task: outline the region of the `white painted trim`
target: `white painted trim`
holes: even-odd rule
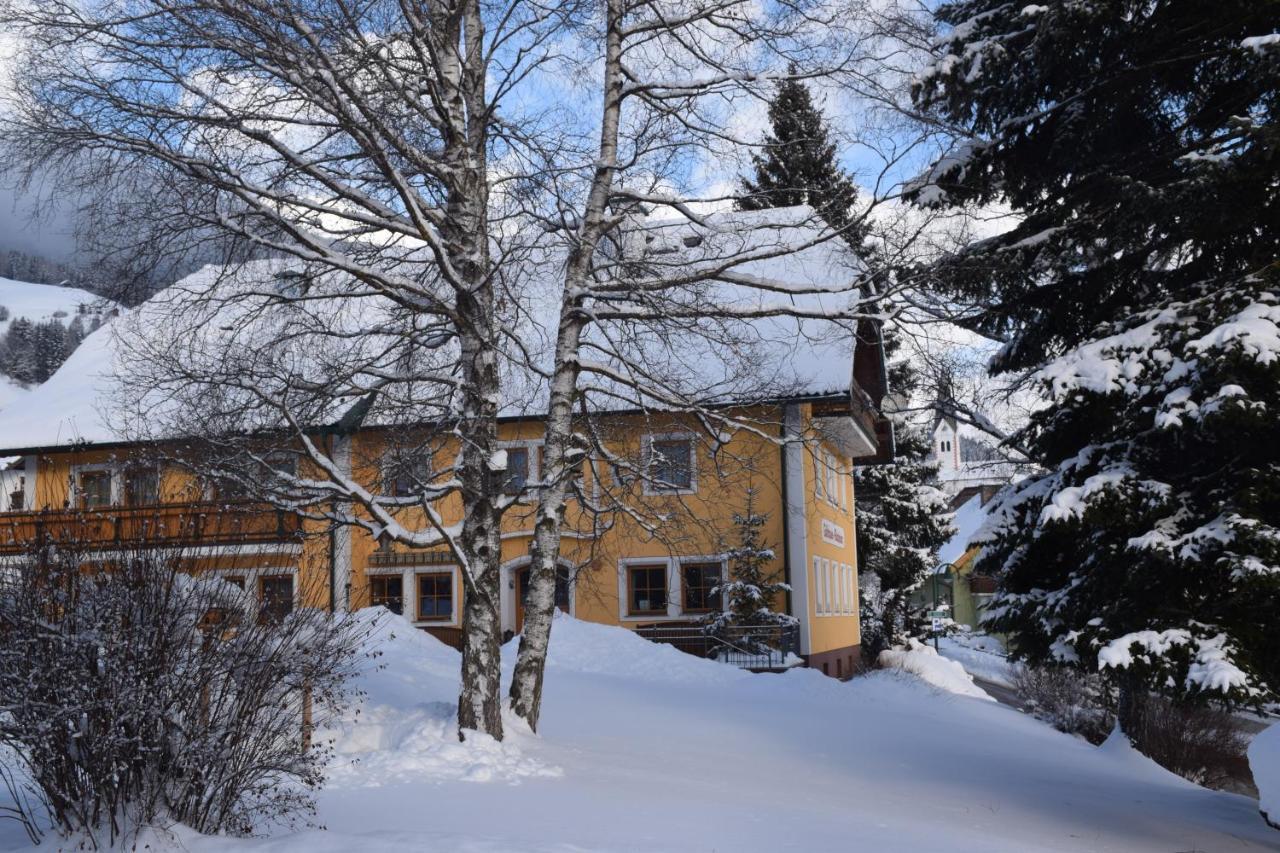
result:
[[[36,492],[38,469],[38,457],[34,455],[27,455],[24,460],[24,474],[25,478],[24,489],[24,509],[32,510],[36,509]]]
[[[646,433],[642,435],[641,450],[641,463],[643,492],[647,496],[693,495],[698,492],[698,443],[694,434],[687,431],[675,431],[663,433]],[[689,447],[690,486],[686,488],[656,489],[652,485],[649,469],[653,441],[688,441]]]
[[[539,489],[533,484],[541,482],[541,469],[537,449],[545,443],[541,440],[533,439],[521,440],[501,441],[496,445],[500,450],[526,449],[528,454],[527,477],[523,497],[516,503],[529,503],[534,501]]]
[[[122,478],[116,464],[112,462],[105,463],[94,463],[74,464],[70,465],[70,503],[72,507],[78,509],[83,508],[79,503],[81,496],[79,480],[81,474],[102,471],[109,473],[110,477],[110,506],[119,506],[121,502]]]
[[[798,404],[788,404],[784,411],[784,435],[787,441],[783,451],[786,463],[786,488],[787,504],[784,509],[787,538],[786,564],[790,569],[792,613],[799,621],[800,654],[808,654],[811,647],[811,625],[809,615],[809,566],[806,510],[808,491],[805,484],[806,454],[801,437],[801,414]]]
[[[527,554],[508,561],[500,566],[500,609],[501,627],[503,631],[516,631],[516,608],[515,585],[516,573],[530,564],[531,558]],[[577,575],[572,564],[562,558],[559,562],[561,567],[569,570],[569,615],[576,618],[577,612],[576,602],[577,594]]]
[[[261,603],[261,599],[259,579],[263,576],[278,576],[287,575],[293,578],[292,586],[293,604],[294,610],[303,607],[297,567],[283,566],[276,567],[264,566],[220,570],[212,569],[207,571],[220,577],[238,577],[243,578],[244,590],[253,596],[255,600]]]
[[[333,557],[333,608],[335,612],[348,612],[351,608],[352,550],[351,530],[349,525],[341,524],[333,531],[334,538]],[[351,453],[352,442],[350,436],[340,435],[334,439],[334,463],[341,475],[349,481],[352,477],[352,468]]]
[[[714,563],[720,566],[722,584],[728,580],[728,558],[722,554],[704,555],[682,556],[675,558],[676,568],[675,574],[677,585],[679,601],[678,605],[681,616],[701,617],[709,611],[697,611],[690,613],[684,610],[684,602],[683,567],[685,563],[698,564],[707,564]],[[727,612],[728,601],[722,595],[721,606],[721,612]]]
[[[636,623],[675,620],[681,618],[679,605],[673,601],[673,590],[679,582],[678,569],[678,560],[670,557],[635,557],[618,559],[618,580],[619,620],[625,623]],[[665,566],[667,578],[667,600],[666,613],[629,614],[628,579],[628,569],[633,566],[660,566]]]
[[[423,628],[456,628],[461,626],[461,617],[462,593],[459,573],[456,565],[441,565],[426,568],[422,567],[404,568],[403,573],[402,587],[408,600],[404,602],[402,609],[412,612],[412,622],[415,626]],[[423,620],[418,618],[419,597],[417,580],[418,576],[430,574],[447,574],[451,575],[452,616],[451,620]]]

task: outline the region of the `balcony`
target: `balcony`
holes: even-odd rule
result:
[[[638,627],[634,633],[652,642],[671,645],[685,653],[757,672],[778,672],[800,665],[804,662],[798,655],[799,645],[799,629],[797,625],[733,626],[715,635],[709,634],[698,624],[658,624]]]
[[[40,545],[73,546],[84,550],[97,551],[126,547],[195,547],[294,542],[301,537],[301,524],[298,515],[261,504],[185,503],[129,507],[115,506],[92,509],[62,509],[0,513],[0,555],[22,554]]]

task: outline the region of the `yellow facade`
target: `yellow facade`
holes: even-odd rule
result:
[[[582,489],[596,503],[605,493],[639,512],[612,512],[605,526],[573,500],[567,512],[562,554],[568,576],[565,607],[579,619],[627,627],[686,624],[703,617],[699,607],[710,574],[729,571],[724,554],[739,543],[734,516],[751,510],[766,517],[762,540],[775,551],[774,576],[791,581],[792,593],[771,605],[801,619],[800,653],[833,676],[852,674],[859,642],[852,464],[848,450],[814,430],[814,410],[810,403],[795,403],[756,412],[759,429],[740,429],[713,448],[692,439],[688,487],[653,495],[597,458],[583,470]],[[358,609],[396,596],[406,618],[452,642],[460,629],[462,582],[452,558],[444,547],[418,550],[376,542],[367,531],[350,526],[332,530],[318,520],[300,524],[303,537],[271,542],[269,522],[258,520],[253,542],[206,549],[201,564],[255,586],[288,573],[299,605]],[[128,500],[126,471],[131,462],[155,463],[158,453],[143,446],[30,453],[7,472],[10,490],[20,481],[22,507],[28,517],[79,506],[95,488],[104,514]],[[656,446],[668,447],[706,433],[681,416],[662,418],[618,415],[608,420],[610,452],[619,458],[645,459]],[[502,529],[502,617],[504,630],[518,631],[520,570],[527,563],[534,505],[530,501],[509,508]],[[346,439],[324,437],[330,457],[349,459],[351,475],[372,491],[380,487],[379,460],[394,432],[371,429]],[[207,491],[177,467],[164,466],[152,503],[180,508],[211,499]],[[535,478],[542,424],[533,420],[501,424],[500,440],[528,460],[530,480]],[[461,502],[451,498],[436,508],[447,524],[458,519]],[[420,509],[404,509],[400,521],[411,530],[425,527]],[[457,452],[447,440],[436,450],[439,464]],[[785,435],[804,440],[785,445],[775,439]]]

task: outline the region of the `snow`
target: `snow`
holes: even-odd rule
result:
[[[1244,49],[1253,51],[1259,54],[1265,53],[1267,49],[1280,45],[1280,33],[1273,33],[1268,35],[1248,37],[1242,40],[1240,46]]]
[[[955,694],[990,701],[994,701],[987,693],[975,685],[971,676],[959,662],[941,656],[931,647],[912,639],[908,649],[892,649],[881,652],[879,662],[882,667],[897,669],[911,674],[936,688]]]
[[[1248,749],[1248,758],[1254,781],[1260,793],[1260,809],[1270,822],[1280,828],[1280,724],[1273,724],[1254,737]]]
[[[974,535],[982,526],[987,516],[987,507],[984,506],[980,495],[974,495],[956,510],[951,522],[955,532],[951,539],[939,549],[937,556],[939,563],[954,563],[960,559],[968,549],[970,541]]]
[[[402,324],[391,301],[331,271],[309,280],[306,303],[281,304],[300,269],[295,260],[256,260],[237,267],[210,266],[188,276],[103,327],[19,411],[0,412],[0,449],[12,450],[138,439],[140,426],[158,433],[145,438],[178,437],[206,423],[210,397],[242,383],[254,390],[234,389],[243,406],[224,403],[227,411],[244,411],[242,429],[279,428],[279,414],[255,401],[282,395],[290,382],[326,389],[326,399],[301,402],[295,385],[291,399],[318,422],[336,421],[390,372],[401,373],[400,350],[388,346],[387,330]],[[599,408],[672,405],[672,390],[707,404],[848,392],[852,381],[851,282],[858,274],[857,261],[840,240],[826,240],[807,207],[756,212],[725,212],[706,217],[703,222],[639,221],[633,232],[665,277],[708,276],[698,287],[673,288],[670,298],[702,312],[712,303],[743,341],[741,347],[724,347],[718,335],[654,336],[618,335],[607,311],[644,312],[643,305],[617,304],[593,309],[602,323],[586,333],[598,357],[588,363],[580,386]],[[522,287],[508,295],[521,303],[503,322],[511,341],[503,342],[501,413],[513,417],[545,412],[545,386],[559,314],[563,247],[540,247],[503,275],[522,279]],[[443,417],[457,409],[449,391],[428,395],[415,383],[413,404],[423,420]],[[457,356],[446,347],[422,354],[424,375],[450,376]],[[652,394],[626,387],[632,363],[642,363],[668,387]],[[220,377],[206,386],[155,370],[157,364],[178,364],[195,375]],[[121,383],[119,378],[145,373],[143,380]],[[726,257],[740,262],[725,272]],[[376,410],[364,423],[378,422]]]
[[[939,638],[939,655],[960,664],[970,676],[1001,686],[1012,689],[1014,685],[1015,666],[1008,658],[1002,643],[997,639],[988,635],[963,633]]]
[[[328,829],[276,830],[266,839],[204,838],[183,830],[149,833],[138,849],[178,849],[198,853],[444,850],[471,853],[621,853],[625,851],[883,851],[1167,853],[1172,850],[1280,850],[1280,836],[1264,824],[1252,799],[1196,787],[1116,745],[1100,750],[1004,706],[956,695],[901,673],[880,672],[841,683],[808,669],[756,676],[642,641],[626,630],[560,618],[554,623],[540,735],[513,730],[503,742],[458,741],[443,720],[457,702],[458,653],[390,616],[362,682],[368,695],[361,713],[334,734],[339,757],[328,786],[319,793],[317,822]],[[30,849],[15,821],[0,822],[0,850]],[[502,650],[509,676],[514,646]]]
[[[0,305],[9,311],[9,318],[0,322],[0,335],[5,333],[13,319],[23,317],[37,323],[57,318],[66,326],[75,317],[82,304],[96,313],[104,306],[104,299],[83,289],[17,281],[0,277]]]

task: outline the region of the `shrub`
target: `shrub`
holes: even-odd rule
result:
[[[368,624],[305,608],[275,619],[252,596],[218,577],[189,575],[193,557],[179,549],[142,547],[98,556],[65,545],[32,550],[0,575],[0,703],[7,712],[0,724],[0,743],[17,761],[6,773],[19,817],[35,841],[46,823],[65,835],[80,834],[88,845],[115,844],[136,827],[175,820],[204,833],[248,834],[262,819],[292,821],[315,812],[310,792],[320,785],[329,747],[309,744],[309,728],[353,699],[349,684]]]
[[[1061,667],[1041,667],[1019,666],[1014,668],[1013,687],[1026,702],[1029,712],[1063,732],[1079,736],[1096,745],[1104,741],[1115,724],[1114,705],[1110,691],[1099,676]]]
[[[1133,730],[1127,733],[1136,749],[1165,768],[1197,784],[1220,789],[1247,790],[1248,768],[1245,738],[1230,712],[1218,706],[1180,704],[1152,694],[1138,694],[1131,700],[1137,704],[1131,715]],[[1102,743],[1115,727],[1118,690],[1100,676],[1062,667],[1022,667],[1015,671],[1014,687],[1027,703],[1028,711],[1061,731],[1081,737],[1096,745]]]

